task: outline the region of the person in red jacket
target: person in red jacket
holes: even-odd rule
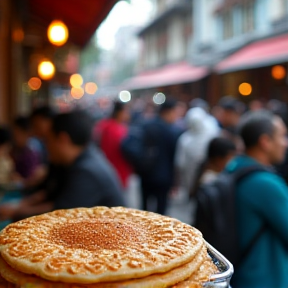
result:
[[[121,102],[115,102],[111,116],[109,118],[101,120],[95,125],[93,135],[94,141],[97,143],[104,153],[109,161],[114,167],[118,175],[124,189],[127,188],[129,178],[133,171],[131,166],[123,156],[120,148],[121,142],[128,132],[127,124],[130,118],[130,114],[128,108],[126,104]]]

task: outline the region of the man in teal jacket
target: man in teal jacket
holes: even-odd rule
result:
[[[264,227],[263,233],[261,233],[247,255],[235,270],[235,273],[232,279],[232,288],[288,288],[288,189],[283,179],[274,173],[260,171],[252,173],[246,177],[238,184],[236,194],[236,211],[240,248],[243,252],[255,236]],[[282,120],[268,111],[262,110],[263,111],[250,112],[243,117],[240,122],[239,132],[245,146],[245,155],[240,156],[231,161],[226,168],[227,171],[232,173],[243,167],[252,166],[258,163],[267,166],[271,166],[283,161],[287,147],[286,128]]]

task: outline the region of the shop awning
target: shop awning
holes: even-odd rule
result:
[[[170,64],[157,69],[146,71],[141,73],[136,76],[125,81],[121,86],[126,89],[136,90],[139,89],[152,88],[156,87],[167,86],[184,83],[193,82],[199,80],[204,77],[208,75],[208,68],[204,67],[195,67],[186,62],[179,62],[181,63]]]
[[[117,1],[115,0],[98,0],[96,1],[88,0],[28,0],[29,6],[29,15],[31,20],[41,26],[48,27],[51,21],[56,19],[61,20],[68,26],[69,32],[69,40],[73,43],[79,46],[84,46],[89,40],[97,28],[107,15]]]
[[[279,36],[255,42],[246,46],[216,65],[215,70],[220,73],[224,73],[247,69],[262,67],[276,64],[288,61],[288,34],[284,34]]]

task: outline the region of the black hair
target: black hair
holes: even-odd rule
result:
[[[219,100],[218,105],[219,106],[223,109],[228,111],[232,111],[238,113],[238,114],[242,114],[245,110],[246,109],[244,104],[232,96],[224,96]]]
[[[235,143],[231,140],[227,138],[221,137],[216,137],[209,142],[207,152],[207,156],[208,160],[214,159],[219,157],[222,158],[226,157],[230,153],[236,151],[236,147]]]
[[[272,112],[265,110],[254,111],[248,112],[241,117],[238,127],[239,134],[244,142],[246,148],[250,148],[256,146],[258,142],[260,137],[265,134],[272,137],[275,129],[273,122],[276,116]]]
[[[74,110],[74,111],[57,115],[53,120],[52,130],[55,134],[59,134],[61,132],[66,132],[69,136],[73,144],[80,146],[84,146],[88,144],[91,139],[92,129],[94,122],[91,116],[86,112],[82,110]]]
[[[173,99],[167,99],[163,104],[159,105],[158,111],[160,115],[161,114],[164,113],[173,109],[177,106],[177,101]]]
[[[20,116],[15,119],[13,125],[14,123],[14,126],[22,130],[23,131],[28,132],[30,128],[30,122],[28,117]]]
[[[117,117],[118,113],[124,110],[126,105],[126,103],[118,101],[113,103],[115,104],[114,105],[112,110],[111,117],[113,118]]]
[[[10,130],[6,127],[0,127],[0,146],[1,146],[10,142],[11,140],[11,135]]]
[[[30,116],[30,119],[33,119],[35,117],[40,117],[48,119],[52,119],[56,116],[56,112],[52,107],[46,106],[41,106],[43,107],[39,107],[33,110]]]

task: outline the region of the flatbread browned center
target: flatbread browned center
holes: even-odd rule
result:
[[[152,274],[165,273],[173,269],[191,262],[200,251],[204,241],[200,232],[194,228],[175,219],[148,212],[120,207],[113,208],[102,207],[84,208],[65,210],[60,210],[26,219],[10,225],[0,233],[0,252],[5,261],[14,269],[25,274],[33,274],[47,280],[81,284],[117,281],[146,277]]]

